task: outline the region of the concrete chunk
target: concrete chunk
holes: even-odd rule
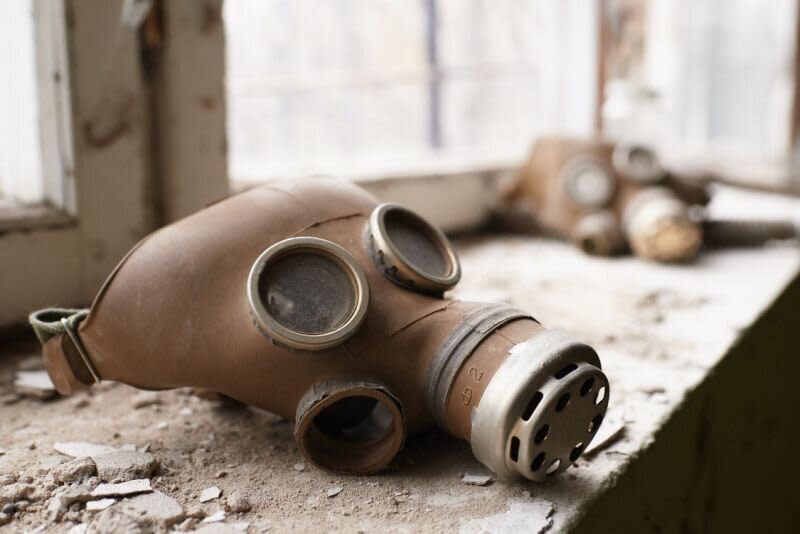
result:
[[[120,503],[120,507],[124,513],[134,518],[142,523],[151,524],[157,524],[170,526],[182,520],[185,516],[183,509],[177,500],[159,491],[154,491],[151,493],[140,495],[126,500]]]
[[[65,484],[79,482],[89,477],[93,476],[96,472],[96,467],[94,461],[90,458],[85,457],[81,458],[77,458],[55,466],[49,471],[54,481],[61,484]]]
[[[97,468],[97,473],[99,478],[104,481],[126,481],[152,477],[157,471],[159,466],[157,461],[153,455],[149,453],[132,450],[120,450],[93,457]]]

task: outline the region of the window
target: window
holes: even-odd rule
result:
[[[86,304],[124,252],[154,225],[150,213],[147,117],[140,111],[147,109],[141,69],[137,30],[126,25],[122,19],[123,1],[17,0],[0,5],[0,62],[7,72],[0,90],[0,326],[23,320],[32,309],[54,303],[66,306]]]
[[[755,0],[724,0],[659,2],[652,0],[611,0],[605,16],[610,36],[607,45],[605,102],[603,108],[605,131],[616,136],[633,136],[648,139],[676,159],[733,159],[739,166],[746,161],[786,165],[790,157],[793,125],[791,121],[795,87],[795,52],[797,3],[792,0],[759,1]]]
[[[26,202],[40,201],[43,197],[43,185],[41,179],[41,157],[40,153],[36,70],[32,2],[28,1],[5,2],[0,7],[0,33],[4,34],[10,46],[0,47],[0,68],[7,74],[0,88],[0,195],[8,201],[15,200]]]
[[[595,3],[507,0],[232,0],[226,2],[228,121],[230,175],[234,181],[245,182],[319,172],[361,177],[428,167],[442,161],[516,161],[527,151],[536,132],[559,129],[585,134],[592,132],[595,95],[597,23]]]

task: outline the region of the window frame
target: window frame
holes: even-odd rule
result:
[[[134,22],[128,15],[135,2],[124,0],[34,0],[37,67],[43,123],[43,166],[54,165],[44,176],[46,202],[33,206],[10,205],[0,209],[0,255],[3,265],[0,281],[0,327],[20,322],[33,310],[46,305],[86,306],[119,260],[141,238],[160,225],[195,210],[227,193],[223,98],[224,40],[221,18],[222,0],[153,2],[146,17]],[[205,69],[176,69],[176,61],[190,64],[202,61]],[[189,86],[195,96],[188,105],[179,102]]]

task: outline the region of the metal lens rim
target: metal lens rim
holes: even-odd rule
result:
[[[605,206],[610,202],[616,192],[616,181],[613,174],[605,163],[601,160],[595,157],[587,156],[579,156],[574,158],[563,167],[560,173],[560,181],[565,190],[570,198],[580,206],[591,208],[597,208]],[[589,168],[598,169],[604,173],[608,181],[608,191],[601,199],[590,201],[579,197],[576,192],[574,181],[581,171]]]
[[[624,174],[637,182],[645,184],[651,184],[660,181],[664,174],[664,170],[655,151],[650,147],[646,145],[638,143],[621,143],[615,146],[612,155],[612,161],[614,166],[617,171]],[[645,150],[651,154],[654,162],[652,169],[648,172],[637,172],[631,163],[631,155],[638,150]]]
[[[375,258],[383,263],[384,271],[391,280],[396,278],[391,272],[393,266],[396,270],[396,276],[401,284],[408,281],[413,287],[428,291],[444,291],[453,287],[457,284],[461,276],[461,269],[458,257],[448,239],[443,232],[415,212],[398,204],[384,203],[376,207],[370,216],[369,224],[374,246],[382,254],[383,258]],[[449,265],[449,273],[443,276],[438,276],[427,272],[419,268],[400,251],[392,241],[386,227],[386,217],[391,213],[395,213],[409,221],[411,225],[422,232],[426,237],[432,241],[445,257]]]
[[[323,350],[340,344],[356,332],[365,319],[369,300],[369,288],[365,274],[351,254],[341,246],[325,239],[305,236],[285,239],[272,245],[262,252],[251,267],[247,284],[247,295],[252,315],[257,326],[262,333],[281,345],[300,350]],[[320,334],[311,334],[295,331],[279,323],[270,313],[262,301],[259,290],[259,280],[266,269],[280,259],[298,253],[318,254],[332,260],[348,274],[355,292],[355,304],[346,321],[331,331]]]

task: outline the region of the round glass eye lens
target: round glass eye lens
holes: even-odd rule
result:
[[[279,258],[263,271],[258,283],[260,297],[269,314],[281,325],[293,331],[305,334],[324,334],[332,331],[345,323],[353,312],[356,302],[356,290],[350,277],[337,262],[323,255],[304,252],[296,252]]]
[[[597,167],[587,166],[576,173],[572,181],[573,194],[576,200],[581,203],[590,206],[597,206],[605,204],[613,194],[613,179],[602,169]]]
[[[402,256],[417,269],[431,276],[442,277],[448,276],[451,272],[452,267],[443,247],[438,241],[434,240],[421,221],[416,221],[400,211],[387,211],[384,221],[387,237]]]
[[[630,167],[632,173],[639,175],[646,175],[652,173],[657,163],[655,155],[652,151],[644,147],[635,147],[630,150],[628,157],[628,160]]]

